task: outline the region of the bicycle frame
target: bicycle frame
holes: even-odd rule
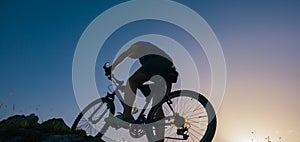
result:
[[[112,93],[107,92],[107,96],[104,98],[109,98],[113,103],[114,99],[114,96],[116,96],[124,109],[125,104],[124,101],[124,100],[121,94],[121,92],[125,92],[124,91],[120,91],[126,86],[121,85],[123,84],[123,81],[121,81],[117,80],[114,76],[111,76],[111,80],[113,84],[116,88],[112,91],[110,92]],[[148,123],[152,123],[159,120],[152,121],[154,120],[149,120],[145,118],[145,112],[153,97],[153,96],[151,97],[146,99],[146,103],[144,104],[143,108],[140,113],[136,120],[135,119],[135,124]],[[168,90],[166,94],[169,94],[171,92],[169,91]],[[165,95],[165,96],[166,97],[168,95]]]
[[[153,98],[153,96],[149,97],[151,98],[146,98],[146,102],[142,110],[137,118],[133,123],[136,124],[152,124],[154,125],[154,122],[158,122],[158,121],[163,119],[168,120],[176,118],[178,115],[174,110],[172,106],[171,107],[172,102],[170,98],[169,99],[169,95],[171,92],[171,87],[172,83],[166,80],[166,91],[162,100],[155,105],[162,105],[163,100],[167,100],[167,103],[170,109],[173,113],[175,115],[166,117],[158,118],[151,118],[145,117],[145,111],[148,106],[150,102]],[[114,98],[116,95],[121,104],[124,109],[125,104],[126,105],[123,98],[121,95],[122,90],[124,90],[125,86],[123,86],[124,81],[120,81],[113,76],[108,70],[110,69],[106,67],[106,63],[103,67],[104,68],[106,73],[105,74],[115,87],[115,89],[110,91],[112,92],[111,93],[107,92],[107,95],[104,97],[108,102],[113,103],[114,103]],[[178,135],[182,135],[183,137],[182,139],[178,138],[175,138],[167,137],[165,138],[181,140],[186,140],[189,136],[183,133],[188,130],[187,129],[183,127],[176,130]],[[161,123],[155,124],[155,125],[166,126],[171,125],[175,122],[171,123]],[[154,84],[156,83],[158,82],[154,82]],[[136,126],[138,125],[134,125],[132,126]]]

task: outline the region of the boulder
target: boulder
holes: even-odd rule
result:
[[[93,142],[102,141],[98,138],[92,137],[86,135],[85,131],[81,130],[71,131],[70,127],[69,127],[64,123],[63,119],[57,118],[51,119],[46,121],[41,124],[38,123],[38,118],[35,114],[31,114],[27,116],[21,115],[16,115],[8,118],[0,122],[0,142],[41,142],[39,141],[46,142]]]
[[[67,126],[63,120],[64,119],[58,118],[60,119],[53,118],[55,119],[51,119],[46,121],[41,124],[39,128],[43,131],[45,132],[60,133],[68,133],[72,130],[69,129],[71,128]]]
[[[30,116],[18,115],[17,115],[10,117],[7,119],[0,122],[0,128],[22,128],[33,127],[38,126],[38,120],[39,120],[37,116],[33,114],[28,115]]]

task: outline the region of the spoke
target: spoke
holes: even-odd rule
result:
[[[192,130],[195,132],[200,134],[200,130],[201,131],[205,132],[206,130],[207,129],[203,129],[199,128],[199,130],[197,129],[198,130],[191,128],[189,129]],[[202,136],[203,136],[203,135],[202,134]]]
[[[190,104],[194,104],[189,102],[193,102],[192,97],[191,99],[187,98],[185,99],[188,101],[184,101],[187,103],[184,103],[188,105],[185,105],[185,110],[189,110],[194,106]],[[189,106],[187,109],[186,106]]]
[[[166,130],[166,134],[168,134],[172,132],[172,130],[171,132],[172,128],[169,128]]]
[[[102,107],[103,103],[99,104],[99,105],[96,110],[95,108],[92,114],[93,115]]]
[[[199,116],[189,117],[188,120],[198,119],[201,118],[199,119],[207,117],[206,115],[204,116]]]
[[[192,133],[191,132],[191,137],[193,141],[194,142],[194,141],[199,141],[201,139],[199,137]],[[195,140],[195,139],[196,139],[197,140]]]
[[[196,113],[189,115],[187,116],[191,117],[195,115],[200,115],[204,113],[203,110],[202,112]],[[187,115],[187,113],[184,114]],[[206,112],[205,114],[207,114]]]
[[[167,114],[170,113],[169,107],[165,106],[163,106],[163,110],[167,112]]]
[[[181,99],[183,100],[183,102],[181,106],[181,107],[182,112],[183,114],[186,109],[187,104],[188,104],[186,100],[186,98]]]
[[[203,123],[208,124],[208,120],[202,120],[197,123]]]
[[[174,136],[172,137],[179,138],[179,136],[175,130],[174,132]]]
[[[200,132],[194,129],[191,129],[193,132],[189,132],[189,134],[193,135],[194,137],[199,138],[199,139],[202,138],[205,135]],[[194,134],[193,132],[195,132]],[[198,137],[197,135],[199,135]],[[200,136],[202,136],[200,137]],[[196,134],[197,134],[197,135]]]
[[[107,113],[108,109],[106,109],[95,121],[94,119],[95,123],[96,123],[100,121],[103,116]],[[93,123],[94,123],[94,122],[93,121]]]
[[[185,97],[183,97],[180,99],[182,103],[180,109],[181,107],[181,111],[180,112],[184,113],[184,112],[186,109],[187,111],[186,106],[190,104],[190,103],[187,102],[187,98]],[[178,97],[178,99],[179,99],[179,98]]]
[[[189,120],[189,122],[191,122],[198,123],[202,121]]]
[[[197,128],[198,129],[194,128],[190,128],[190,130],[194,130],[195,132],[200,133],[200,131],[205,131],[205,129]]]
[[[194,127],[199,128],[207,128],[207,125],[203,123],[189,123],[190,126],[194,128]]]
[[[195,137],[190,137],[193,142],[195,141],[194,138]],[[194,134],[190,133],[188,134],[190,134],[194,136],[196,136]]]
[[[170,136],[171,137],[176,137],[176,135],[175,131],[171,131]]]
[[[185,110],[190,110],[193,106],[194,105],[189,105],[188,109]],[[189,104],[188,102],[187,104]]]
[[[194,109],[184,113],[186,114],[197,111],[199,109],[195,109],[198,107],[195,107]]]
[[[84,124],[88,121],[85,119],[81,119],[78,123],[77,125],[81,125],[83,122]]]
[[[77,128],[81,128],[79,129],[84,128],[82,127],[88,125],[86,124],[80,124],[82,125],[78,125]]]
[[[203,129],[200,128],[200,125],[191,124],[189,125],[194,126],[196,127],[192,127],[189,129],[195,128],[199,128],[199,130],[201,130],[205,131],[206,129],[201,128]],[[205,125],[205,127],[206,127],[206,126]]]
[[[188,122],[195,123],[201,123],[199,122],[203,123],[207,123],[207,120],[188,120]]]
[[[179,104],[177,105],[179,108],[179,112],[181,113],[184,112],[185,108],[184,106],[188,103],[183,103],[186,101],[181,101],[185,98],[180,99],[179,97],[178,100],[180,100],[181,104],[180,102],[180,107]]]
[[[181,113],[182,111],[183,113],[183,107],[184,103],[182,103],[182,99],[177,98],[180,100],[181,104],[180,109],[179,107]]]
[[[170,110],[169,106],[165,106],[163,110],[164,111],[168,111],[164,114],[166,115],[171,114],[171,108]]]
[[[172,131],[172,127],[170,127],[166,130],[166,134],[173,132]]]
[[[174,112],[176,112],[176,105],[175,107],[174,103],[169,106],[170,109],[174,116]],[[170,107],[172,107],[174,111],[173,113],[172,109]]]

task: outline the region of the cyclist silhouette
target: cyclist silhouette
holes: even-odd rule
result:
[[[110,127],[117,129],[121,128],[128,129],[129,133],[132,138],[140,138],[146,134],[148,141],[157,141],[162,142],[166,139],[176,140],[188,140],[204,142],[211,142],[216,131],[217,121],[214,109],[212,105],[206,97],[197,92],[189,90],[183,90],[171,91],[171,85],[177,81],[178,75],[171,58],[163,51],[156,46],[148,42],[143,41],[139,41],[130,46],[130,48],[121,54],[109,68],[106,62],[103,67],[106,76],[112,83],[116,87],[111,90],[110,88],[105,97],[98,98],[89,104],[79,113],[74,122],[71,129],[75,130],[79,129],[84,130],[90,135],[102,139],[105,135]],[[129,78],[126,85],[121,81],[114,77],[112,73],[127,57],[129,58],[138,59],[142,66]],[[132,117],[133,106],[136,96],[138,88],[146,97],[146,103],[136,119]],[[115,97],[119,101],[124,109],[123,114],[115,115]],[[146,116],[145,110],[152,100],[152,107],[149,111]],[[125,92],[123,100],[122,93]],[[149,84],[149,81],[154,83]]]
[[[115,61],[112,65],[111,68],[112,71],[121,63],[128,57],[134,59],[139,59],[140,64],[142,65],[129,79],[126,86],[124,98],[124,102],[125,104],[123,114],[117,115],[116,117],[122,120],[129,122],[133,120],[132,113],[137,91],[139,88],[143,94],[147,97],[151,91],[149,86],[141,87],[144,83],[150,80],[154,75],[158,75],[164,78],[166,82],[166,85],[170,87],[172,83],[177,81],[178,74],[174,66],[171,58],[163,51],[156,46],[148,42],[143,41],[139,41],[130,46],[130,48],[121,54]],[[157,117],[164,117],[162,106],[156,114]],[[154,96],[152,104],[155,104],[159,102],[156,98],[161,98]]]

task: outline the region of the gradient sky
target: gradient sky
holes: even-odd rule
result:
[[[222,46],[227,65],[227,86],[225,96],[221,107],[218,113],[218,129],[214,142],[247,142],[256,137],[250,132],[254,132],[259,142],[264,141],[264,137],[270,136],[274,142],[279,141],[277,137],[282,137],[282,141],[293,142],[300,142],[300,102],[299,86],[300,82],[300,27],[300,8],[300,2],[293,0],[206,0],[192,1],[180,0],[179,2],[198,12],[208,23],[212,27]],[[72,88],[72,62],[77,43],[83,31],[94,18],[109,8],[122,2],[111,0],[77,1],[44,1],[30,0],[26,1],[8,0],[1,0],[0,5],[0,91],[0,103],[4,105],[0,109],[0,120],[14,114],[29,114],[33,112],[39,115],[41,122],[53,117],[63,117],[70,126],[79,111]],[[166,30],[168,26],[176,31],[172,38],[184,41],[193,53],[193,43],[180,30],[167,24],[148,21],[140,23],[131,23],[113,34],[117,35],[106,42],[107,47],[124,43],[131,37],[149,32],[171,34],[167,31],[152,31],[155,29],[148,31],[133,30],[132,34],[125,38],[116,38],[118,34],[143,24],[149,25],[162,24]],[[199,57],[199,64],[204,66],[200,69],[202,75],[206,76],[207,72],[205,57]],[[112,58],[99,55],[104,58],[98,58],[99,65]],[[209,85],[203,85],[203,93],[209,93]],[[210,81],[203,77],[202,83]],[[97,79],[102,75],[96,75]],[[12,109],[15,103],[15,110]]]

